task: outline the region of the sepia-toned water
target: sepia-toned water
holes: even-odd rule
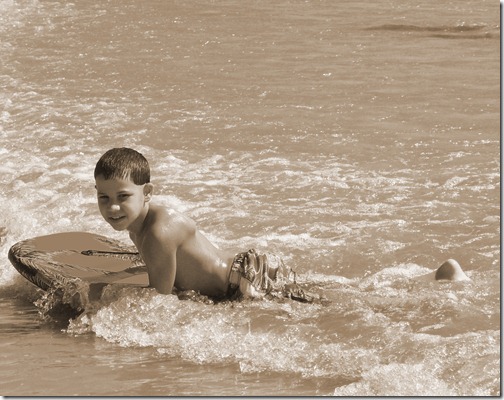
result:
[[[500,395],[500,42],[499,3],[490,0],[422,1],[288,0],[271,1],[125,0],[92,1],[0,0],[0,394],[20,396],[183,396],[273,396]],[[188,214],[218,247],[263,249],[280,254],[298,273],[298,280],[324,300],[313,304],[261,300],[212,304],[160,295],[149,289],[110,286],[92,307],[74,321],[49,309],[43,293],[19,275],[6,258],[11,245],[29,237],[67,231],[89,231],[130,242],[126,233],[113,231],[102,219],[96,206],[93,172],[96,161],[109,147],[134,147],[150,161],[156,202]],[[431,272],[449,257],[458,260],[472,281],[468,283],[418,281],[414,278]]]

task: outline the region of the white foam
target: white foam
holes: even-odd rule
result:
[[[87,313],[71,324],[68,331],[74,334],[83,334],[91,331],[108,341],[124,346],[154,347],[158,353],[172,357],[180,357],[195,363],[233,362],[239,364],[241,371],[246,373],[265,371],[296,373],[306,376],[327,377],[342,371],[353,374],[373,359],[372,353],[362,350],[347,349],[344,345],[335,343],[320,343],[312,340],[313,327],[300,321],[306,318],[306,305],[270,303],[266,306],[253,302],[210,306],[190,301],[179,301],[176,297],[159,295],[152,291],[125,289],[105,296],[111,296],[96,313]],[[285,321],[284,316],[289,314],[294,321]],[[259,323],[259,319],[264,319],[264,324]]]
[[[431,370],[422,364],[408,364],[393,363],[386,365],[377,365],[363,372],[361,381],[340,387],[334,389],[334,396],[437,396],[457,396],[456,392]]]

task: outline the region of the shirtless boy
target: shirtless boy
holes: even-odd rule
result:
[[[147,160],[139,153],[129,148],[116,148],[108,151],[100,158],[94,171],[99,209],[105,220],[117,231],[127,230],[147,267],[150,287],[154,287],[161,294],[171,294],[174,287],[179,290],[193,290],[205,295],[216,298],[236,297],[240,294],[254,296],[279,288],[282,274],[280,259],[258,254],[253,250],[235,255],[235,253],[218,249],[199,232],[193,220],[173,210],[151,204],[153,186],[150,182],[150,170]]]
[[[171,294],[173,289],[184,290],[193,290],[205,295],[216,298],[233,298],[240,295],[255,296],[291,285],[283,276],[286,272],[280,259],[260,254],[252,250],[237,255],[233,252],[218,249],[199,232],[193,220],[175,211],[152,204],[153,186],[150,182],[150,169],[147,160],[137,151],[126,148],[116,148],[108,151],[99,159],[94,172],[99,208],[104,219],[117,231],[127,230],[147,267],[150,287],[154,287],[161,294]],[[450,260],[442,264],[447,273],[435,279],[463,280],[468,279],[454,260]]]

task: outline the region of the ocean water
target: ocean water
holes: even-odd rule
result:
[[[183,395],[344,396],[500,396],[500,148],[499,3],[490,0],[422,1],[289,0],[269,1],[118,1],[0,0],[0,306],[0,395],[179,396]],[[6,258],[9,247],[25,238],[66,231],[90,231],[128,242],[127,234],[114,231],[102,220],[96,205],[93,175],[94,165],[104,151],[119,146],[135,147],[150,160],[157,203],[180,210],[196,220],[200,229],[220,248],[263,249],[277,253],[298,272],[298,280],[324,300],[314,304],[260,300],[214,304],[159,295],[154,290],[108,286],[100,300],[75,320],[51,308],[46,296],[17,273]],[[456,258],[472,281],[468,283],[426,282],[414,279],[435,269],[447,258]]]

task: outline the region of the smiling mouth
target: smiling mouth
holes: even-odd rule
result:
[[[117,222],[125,218],[124,216],[119,216],[117,217],[109,217],[109,220],[116,222]]]

